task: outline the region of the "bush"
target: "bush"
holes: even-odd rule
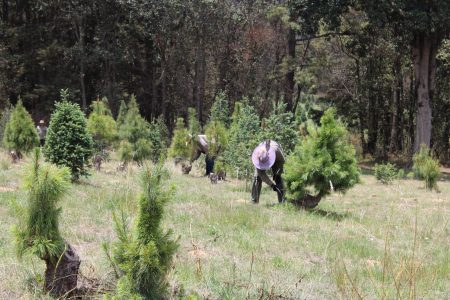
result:
[[[222,123],[227,128],[230,124],[229,108],[227,96],[225,92],[224,91],[220,91],[216,96],[213,104],[211,108],[209,121],[218,121]]]
[[[53,165],[40,162],[40,149],[36,148],[32,163],[29,165],[24,182],[28,197],[26,207],[17,211],[19,222],[15,229],[15,234],[19,258],[25,254],[30,254],[35,255],[46,262],[45,283],[45,288],[52,296],[69,296],[77,286],[77,279],[78,269],[80,262],[70,245],[67,244],[61,236],[59,229],[59,218],[61,211],[57,204],[66,193],[70,185],[70,173],[69,169],[65,167],[61,168]],[[71,252],[69,257],[64,254]]]
[[[262,127],[260,140],[265,140],[270,139],[278,142],[282,147],[285,153],[285,154],[289,154],[294,148],[297,142],[298,138],[298,127],[295,121],[294,116],[292,112],[286,112],[286,103],[280,103],[277,107],[275,104],[271,113],[268,118],[263,120],[263,125]]]
[[[245,99],[243,103],[236,103],[234,112],[232,117],[233,121],[230,127],[228,142],[228,145],[223,155],[225,164],[237,172],[239,177],[245,176],[250,177],[253,175],[253,166],[250,158],[253,150],[258,145],[260,133],[259,118],[254,108],[248,104],[248,103]]]
[[[151,158],[154,150],[154,147],[151,140],[151,126],[140,114],[138,105],[135,97],[132,95],[129,103],[125,119],[119,130],[119,134],[122,141],[127,141],[131,146],[132,160],[140,164],[146,159]],[[119,152],[123,153],[127,152],[123,149],[119,149]],[[125,145],[125,143],[121,143],[121,145]]]
[[[116,123],[112,116],[111,112],[108,106],[106,98],[103,98],[100,102],[100,100],[93,101],[91,105],[92,112],[90,114],[87,121],[87,130],[92,136],[95,143],[95,149],[97,153],[102,153],[106,148],[111,146],[113,142],[117,139],[118,135]]]
[[[225,126],[222,122],[218,121],[211,121],[206,125],[205,129],[205,133],[207,137],[209,144],[208,152],[208,156],[213,157],[217,157],[223,153],[227,146],[227,131]]]
[[[177,242],[171,239],[172,231],[164,232],[161,225],[165,204],[170,200],[172,193],[166,188],[165,183],[167,172],[162,168],[162,161],[151,169],[147,167],[142,171],[141,182],[142,193],[139,197],[138,202],[139,211],[134,232],[130,233],[126,219],[114,214],[115,230],[119,240],[113,244],[111,258],[116,270],[119,270],[120,277],[117,284],[116,293],[111,299],[163,299],[167,292],[167,285],[166,275],[170,268],[173,256],[178,246]]]
[[[67,90],[61,90],[61,102],[55,103],[55,110],[51,116],[50,122],[46,138],[46,143],[44,149],[45,158],[50,162],[60,166],[66,166],[71,170],[72,180],[78,180],[80,176],[88,176],[89,174],[87,170],[90,159],[93,153],[93,142],[92,137],[87,130],[87,122],[85,117],[78,104],[67,102],[68,96]]]
[[[385,164],[376,164],[374,168],[375,175],[376,179],[382,183],[383,184],[390,184],[398,175],[397,170],[394,165],[393,166],[390,162]]]
[[[116,120],[117,131],[119,131],[121,126],[123,125],[125,121],[125,117],[128,109],[126,104],[124,100],[120,100],[120,105],[118,113]]]
[[[439,165],[438,161],[433,159],[430,154],[430,150],[425,145],[421,145],[420,151],[413,156],[413,170],[415,177],[421,180],[424,180],[426,185],[426,189],[430,190],[433,189],[438,190],[437,182],[440,177],[440,172]]]
[[[192,137],[196,137],[198,135],[202,133],[201,125],[200,124],[197,117],[196,111],[194,108],[190,107],[188,109],[188,129],[189,133]]]
[[[297,145],[293,153],[286,158],[284,178],[286,183],[287,191],[287,199],[294,201],[301,201],[310,197],[315,197],[319,201],[324,196],[330,193],[331,189],[344,192],[356,184],[359,180],[359,171],[356,161],[354,148],[348,141],[348,133],[344,125],[339,121],[335,119],[335,111],[329,108],[322,117],[320,122],[320,126],[317,130],[310,129],[309,135],[302,139]]]
[[[22,153],[26,153],[30,152],[33,148],[37,146],[39,142],[38,134],[30,114],[28,113],[23,105],[21,100],[19,99],[18,103],[12,110],[5,128],[4,133],[3,139],[3,143],[6,148],[10,150],[14,150],[20,159],[22,157]]]
[[[191,153],[190,140],[188,131],[185,127],[183,118],[178,118],[176,124],[174,131],[171,145],[169,149],[169,157],[174,158],[178,158],[186,160],[189,160]]]

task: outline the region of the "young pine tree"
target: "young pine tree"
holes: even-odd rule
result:
[[[71,103],[67,101],[69,95],[67,90],[61,90],[61,102],[55,103],[55,109],[51,117],[46,139],[46,143],[44,149],[44,155],[46,160],[59,166],[65,166],[70,169],[72,176],[72,180],[76,181],[81,176],[89,176],[88,169],[90,159],[93,153],[93,140],[87,129],[87,121],[79,105],[75,103]]]
[[[232,117],[233,121],[230,128],[227,147],[223,155],[225,164],[238,172],[238,177],[246,176],[250,177],[253,173],[253,168],[250,157],[253,150],[259,142],[260,128],[260,124],[259,117],[254,108],[246,100],[241,104],[236,103],[234,112]]]
[[[126,114],[128,109],[126,104],[124,100],[121,100],[120,103],[119,111],[116,120],[117,130],[118,132],[120,128],[123,124],[124,123]]]
[[[202,129],[199,120],[198,122],[197,114],[195,108],[189,107],[188,110],[188,127],[189,133],[192,137],[196,137],[197,135],[201,134]]]
[[[130,233],[125,220],[114,215],[114,221],[117,235],[119,240],[112,247],[113,252],[112,261],[116,269],[120,271],[120,275],[115,294],[110,298],[115,299],[166,299],[168,285],[166,276],[170,268],[173,256],[178,247],[178,243],[171,238],[172,233],[170,230],[166,232],[162,229],[161,224],[165,205],[171,199],[172,194],[165,184],[167,173],[163,168],[163,160],[152,168],[147,167],[142,171],[141,180],[142,193],[138,199],[138,213],[136,225],[134,232]]]
[[[176,159],[189,160],[191,154],[190,143],[189,132],[185,127],[183,118],[178,118],[176,124],[173,134],[171,145],[169,149],[169,157]]]
[[[22,153],[26,153],[30,152],[33,148],[37,146],[39,141],[36,128],[35,127],[32,118],[23,105],[21,100],[19,99],[18,103],[13,109],[9,117],[9,120],[6,125],[3,136],[3,144],[7,149],[15,151],[19,158],[22,158]]]
[[[330,109],[325,112],[320,121],[321,125],[317,130],[311,129],[310,134],[300,141],[297,145],[293,153],[287,157],[285,165],[285,172],[283,177],[286,183],[288,193],[287,198],[292,201],[307,206],[315,206],[319,202],[321,198],[329,194],[332,189],[344,192],[356,184],[359,180],[359,170],[357,166],[355,155],[355,150],[348,140],[348,133],[344,125],[339,121],[335,119],[335,114],[334,110]]]
[[[91,107],[91,112],[88,118],[87,123],[87,128],[88,132],[92,135],[94,142],[95,147],[95,151],[100,154],[104,152],[106,148],[110,147],[117,138],[118,134],[115,120],[113,118],[107,102],[106,97],[101,100],[97,100],[92,102]]]
[[[131,146],[131,154],[132,160],[140,164],[146,159],[151,158],[153,147],[150,137],[151,133],[150,125],[140,114],[138,105],[135,96],[132,94],[124,121],[119,130],[119,133],[121,140],[127,142],[120,145],[125,145],[128,143],[127,147]],[[123,149],[119,149],[119,153],[127,153]],[[125,156],[120,158],[124,162],[126,161]]]
[[[278,142],[282,147],[285,153],[285,154],[289,154],[294,148],[297,142],[298,138],[298,127],[295,121],[294,116],[292,112],[286,112],[286,103],[281,103],[274,106],[272,111],[268,118],[263,120],[263,127],[261,131],[260,141],[270,139]]]
[[[64,167],[60,168],[40,161],[40,149],[36,147],[32,163],[28,167],[24,181],[27,192],[27,205],[19,216],[19,222],[15,230],[18,254],[20,258],[25,254],[33,254],[46,262],[45,280],[45,290],[55,297],[70,296],[77,286],[77,278],[80,261],[71,246],[64,241],[59,230],[59,220],[61,209],[57,204],[65,194],[70,186],[70,170]]]
[[[218,121],[220,122],[227,127],[230,125],[230,121],[229,108],[227,96],[225,92],[224,91],[220,91],[216,96],[213,104],[211,108],[209,121]]]
[[[433,159],[430,154],[430,149],[425,145],[421,145],[420,151],[414,155],[413,160],[413,170],[415,177],[421,180],[425,181],[426,190],[430,190],[434,189],[438,191],[437,181],[441,175],[438,161]]]

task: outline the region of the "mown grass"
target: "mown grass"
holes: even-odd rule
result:
[[[410,180],[395,181],[393,185],[383,185],[376,182],[373,176],[363,174],[361,183],[345,195],[333,194],[322,201],[315,211],[303,211],[291,205],[277,205],[276,195],[265,187],[259,206],[251,204],[243,181],[232,180],[214,185],[197,172],[185,177],[168,162],[168,167],[172,175],[169,184],[174,186],[174,198],[168,205],[164,226],[173,230],[180,243],[169,278],[172,288],[172,298],[183,293],[196,293],[200,299],[389,299],[402,298],[445,299],[450,297],[450,267],[449,262],[450,228],[448,222],[450,214],[450,181],[439,181],[440,193],[426,191],[422,182]],[[136,166],[126,172],[116,172],[117,161],[110,161],[101,172],[94,172],[91,178],[73,186],[70,194],[61,203],[63,211],[60,221],[63,235],[76,249],[82,260],[82,275],[105,282],[113,282],[114,276],[101,245],[115,240],[111,212],[120,205],[132,218],[136,212],[136,196],[139,191]],[[24,162],[0,169],[0,299],[32,299],[41,297],[31,279],[43,271],[44,265],[38,259],[26,258],[19,262],[16,258],[11,228],[16,222],[11,210],[12,199],[22,203],[26,197],[20,187],[20,178]]]

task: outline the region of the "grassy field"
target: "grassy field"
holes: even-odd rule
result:
[[[169,183],[175,187],[174,198],[167,206],[164,226],[172,229],[180,244],[169,279],[174,300],[180,294],[196,293],[200,299],[450,299],[450,181],[439,181],[440,193],[426,191],[422,182],[411,180],[396,181],[391,185],[383,185],[376,182],[373,176],[363,174],[361,183],[344,195],[334,194],[324,199],[314,211],[301,210],[291,205],[278,205],[275,193],[265,188],[260,205],[251,205],[245,181],[232,180],[213,185],[197,171],[185,177],[170,164],[167,165],[172,175]],[[136,196],[139,191],[136,167],[126,172],[116,172],[118,162],[111,161],[87,180],[72,187],[70,195],[61,202],[63,211],[60,225],[63,235],[75,248],[82,260],[83,277],[92,278],[102,283],[114,283],[114,276],[101,244],[115,240],[111,214],[116,207],[125,208],[131,219],[136,213]],[[11,205],[14,198],[19,203],[25,200],[21,185],[21,174],[25,161],[11,166],[0,158],[0,249],[0,299],[27,299],[42,298],[34,283],[38,274],[43,273],[43,262],[29,256],[19,261],[16,256],[11,228],[16,222]],[[101,300],[101,294],[92,296]]]

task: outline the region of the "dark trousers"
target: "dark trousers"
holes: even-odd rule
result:
[[[42,148],[45,144],[45,139],[40,139],[40,145]]]
[[[252,196],[252,201],[255,203],[259,203],[259,201],[262,185],[262,179],[258,176],[254,176],[254,180],[253,180],[251,196]],[[273,172],[274,174],[273,179],[278,189],[284,193],[284,188],[283,181],[281,176],[282,172],[283,171],[279,169],[277,173],[274,169]],[[277,192],[278,200],[279,204],[283,202],[283,194],[281,194]]]
[[[206,170],[206,174],[204,175],[208,176],[208,175],[213,172],[215,162],[215,158],[213,157],[209,157],[207,154],[205,157]]]

